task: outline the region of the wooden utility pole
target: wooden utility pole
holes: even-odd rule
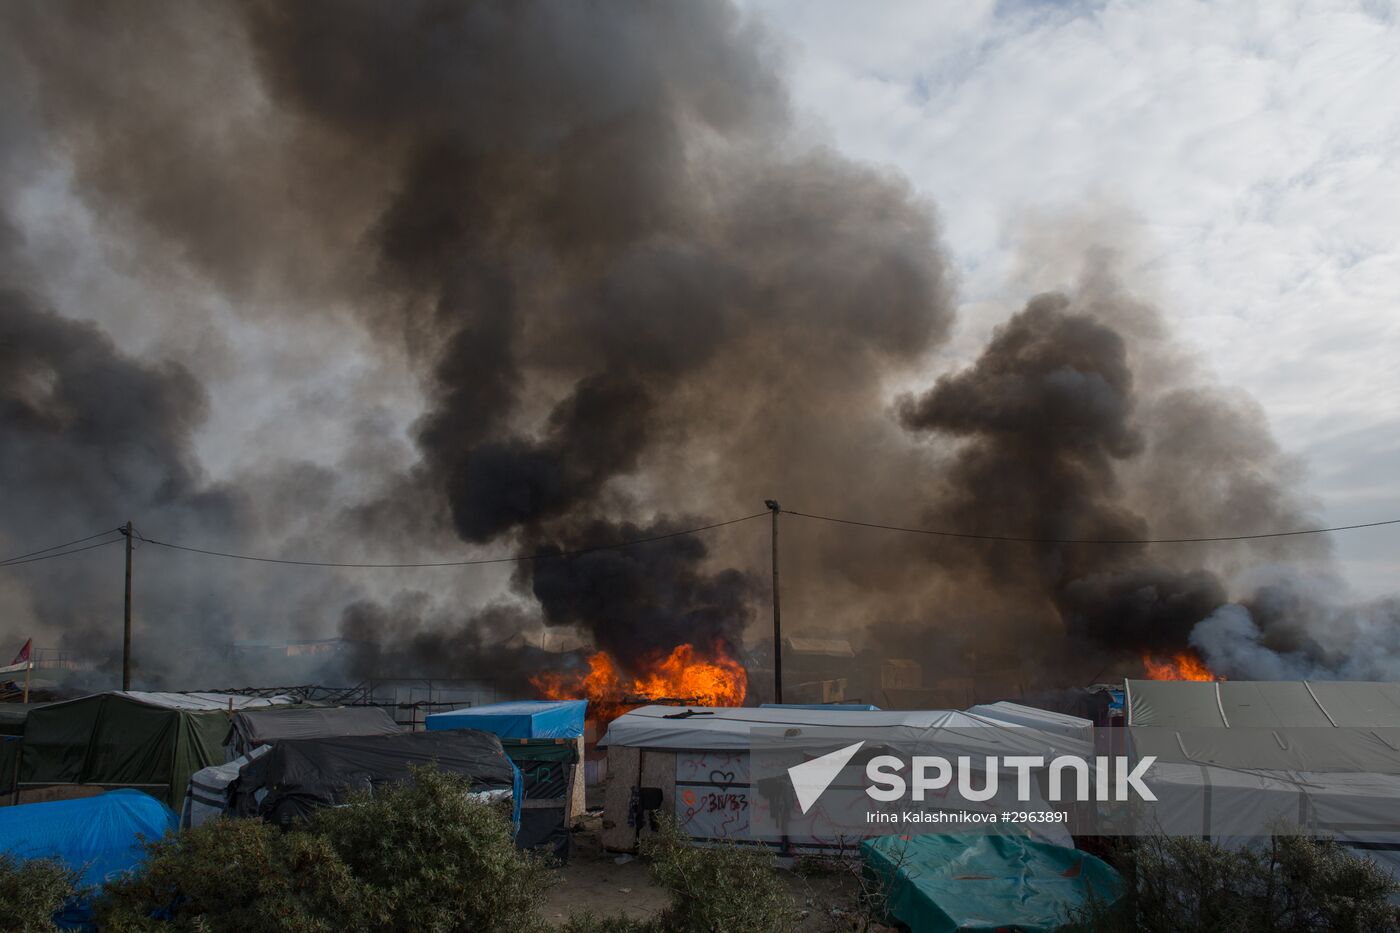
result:
[[[132,522],[128,520],[121,530],[126,539],[125,546],[125,580],[122,670],[122,691],[130,690],[131,674],[131,627],[133,528]]]
[[[781,512],[780,504],[775,500],[764,500],[772,515],[771,545],[772,549],[772,595],[774,686],[774,703],[783,703],[782,684],[782,645],[779,576],[779,516]]]

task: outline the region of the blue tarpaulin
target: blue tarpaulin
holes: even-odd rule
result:
[[[124,789],[88,798],[0,807],[0,849],[22,859],[56,857],[80,873],[82,886],[97,888],[107,880],[138,867],[144,857],[141,841],[159,839],[178,825],[175,813],[161,801],[141,791]],[[82,926],[88,915],[86,901],[71,905],[58,919],[66,926]]]
[[[491,733],[503,738],[575,738],[583,735],[587,700],[570,700],[566,701],[513,701],[429,715],[426,719],[427,730],[474,729]]]
[[[958,836],[930,834],[876,837],[860,844],[866,870],[884,889],[887,913],[915,933],[1006,930],[1050,933],[1071,920],[1076,910],[1092,898],[1112,904],[1121,894],[1122,884],[1118,872],[1101,860],[1082,851],[1012,836]]]

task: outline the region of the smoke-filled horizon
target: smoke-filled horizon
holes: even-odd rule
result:
[[[132,519],[154,537],[239,551],[353,560],[564,551],[732,518],[771,496],[798,507],[975,532],[1046,537],[1170,537],[1302,527],[1312,516],[1298,464],[1276,446],[1259,406],[1204,376],[1173,339],[1168,319],[1119,279],[1112,256],[1086,241],[1062,291],[1030,296],[968,365],[950,365],[942,351],[956,323],[956,292],[934,208],[901,178],[808,141],[796,126],[774,49],[759,27],[728,4],[249,2],[13,5],[4,8],[0,230],[0,475],[10,503],[0,517],[6,553]],[[1287,662],[1313,676],[1392,676],[1400,649],[1376,641],[1394,607],[1348,608],[1332,586],[1325,538],[1185,547],[1106,547],[918,540],[788,523],[784,561],[790,631],[866,634],[875,649],[940,665],[1019,666],[1062,684],[1192,644],[1223,674],[1248,677]],[[542,656],[521,646],[543,629],[584,640],[637,671],[681,642],[738,649],[767,612],[766,541],[754,526],[507,568],[370,574],[231,564],[143,549],[138,555],[138,683],[195,688],[244,676],[221,646],[240,639],[339,634],[365,646],[346,672],[525,679]],[[87,650],[110,644],[121,573],[106,551],[6,572],[0,584],[5,633]],[[238,371],[249,356],[270,360],[261,381]]]

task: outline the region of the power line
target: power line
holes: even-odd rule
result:
[[[834,523],[908,533],[954,538],[1004,542],[1044,544],[1129,545],[1204,543],[1265,539],[1318,534],[1400,524],[1400,519],[1331,527],[1251,534],[1201,537],[1141,539],[1092,539],[1029,537],[1005,535],[979,534],[898,526],[825,516],[784,509],[785,514]]]
[[[0,566],[6,565],[17,562],[28,562],[23,559],[80,544],[108,534],[118,533],[121,529],[109,529],[73,541],[51,546],[0,560]]]
[[[44,554],[24,559],[14,559],[0,563],[0,567],[10,567],[57,558],[65,557],[74,554],[110,545],[118,542],[122,538],[115,538],[110,540],[98,542],[87,546],[61,552]]]
[[[574,557],[601,551],[614,550],[698,533],[755,519],[770,514],[765,511],[743,517],[654,536],[560,552],[455,561],[406,563],[362,563],[283,559],[222,552],[156,540],[136,533],[137,540],[161,547],[216,557],[265,563],[336,568],[379,569],[404,569],[467,566],[474,565],[530,562],[540,560]]]

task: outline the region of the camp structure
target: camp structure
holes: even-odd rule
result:
[[[520,827],[516,842],[522,847],[545,849],[561,860],[568,859],[570,842],[569,828],[584,809],[584,764],[583,747],[587,700],[522,701],[493,704],[428,715],[425,727],[431,731],[475,729],[499,736],[506,753],[521,772],[523,793]]]
[[[1117,900],[1124,887],[1116,870],[1093,855],[1071,848],[1011,836],[922,834],[883,836],[865,841],[860,848],[867,873],[877,881],[887,915],[912,933],[950,933],[967,930],[1013,930],[1025,933],[1052,933],[1070,923],[1091,900],[1107,904]]]
[[[607,747],[609,780],[606,792],[602,842],[611,851],[634,851],[641,836],[654,830],[656,812],[671,814],[682,833],[697,842],[734,841],[763,844],[789,854],[853,854],[866,833],[852,834],[848,827],[865,819],[854,814],[867,799],[855,789],[864,785],[858,762],[846,766],[816,807],[784,816],[786,833],[767,836],[750,827],[750,814],[757,799],[751,793],[750,754],[756,731],[822,743],[839,734],[858,737],[873,748],[883,743],[925,747],[943,754],[981,756],[1088,754],[1091,748],[1083,742],[958,711],[863,711],[829,707],[744,708],[644,706],[614,719],[600,745]],[[1031,831],[1047,841],[1068,846],[1072,841],[1062,825],[1042,824]],[[1020,805],[1019,809],[1050,809],[1038,799]],[[986,803],[989,809],[999,808],[999,796]],[[1010,792],[1012,782],[1002,782],[1000,792]]]
[[[191,774],[202,768],[225,760],[223,744],[228,733],[230,714],[239,710],[292,704],[292,697],[255,698],[213,693],[164,693],[125,691],[99,694],[31,709],[25,720],[15,796],[20,803],[91,795],[114,788],[140,789],[176,808],[182,803]]]
[[[355,707],[279,707],[241,711],[234,713],[225,746],[225,754],[236,757],[225,763],[212,765],[196,772],[191,777],[180,814],[181,828],[194,827],[231,809],[230,788],[245,764],[268,751],[277,742],[292,739],[363,735],[397,735],[405,731],[383,708],[374,706]]]
[[[1148,783],[1158,798],[1154,819],[1169,833],[1194,835],[1229,846],[1249,845],[1251,840],[1280,829],[1333,839],[1359,854],[1366,854],[1392,871],[1400,869],[1400,684],[1338,681],[1252,682],[1208,682],[1129,680],[1125,686],[1126,719],[1133,756],[1155,755]]]
[[[373,793],[377,788],[411,781],[413,768],[434,765],[443,771],[467,778],[472,793],[484,799],[512,799],[517,822],[521,796],[519,771],[509,761],[496,735],[472,730],[292,739],[277,742],[268,753],[254,758],[243,766],[231,790],[235,813],[245,817],[257,816],[284,827],[309,816],[318,807],[339,805],[358,792]]]
[[[270,751],[272,746],[264,744],[256,747],[230,761],[200,769],[192,775],[179,816],[179,824],[181,829],[198,827],[209,820],[228,813],[232,810],[231,788],[238,778],[244,766],[254,759]]]
[[[79,886],[96,888],[115,876],[135,868],[145,858],[141,842],[158,840],[175,828],[175,815],[164,803],[136,790],[117,790],[91,797],[0,808],[0,850],[21,859],[57,858],[79,874]],[[90,905],[83,899],[68,904],[57,918],[67,927],[81,927],[90,920]]]
[[[966,710],[970,714],[1007,725],[1034,729],[1059,735],[1092,745],[1094,738],[1092,721],[1079,717],[1006,701],[975,705]]]
[[[234,713],[226,745],[230,758],[245,755],[254,748],[288,739],[336,736],[397,734],[405,731],[384,708],[376,706],[325,707],[298,706],[242,710]]]

